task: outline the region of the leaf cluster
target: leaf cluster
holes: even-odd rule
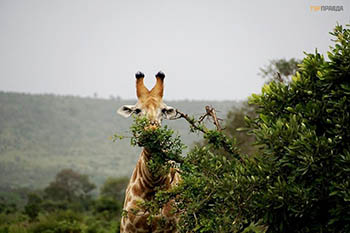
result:
[[[168,172],[169,168],[175,166],[176,164],[170,161],[174,161],[177,163],[183,163],[182,150],[186,147],[181,141],[180,136],[173,137],[174,131],[167,126],[154,128],[154,129],[149,127],[149,121],[145,118],[139,117],[134,119],[134,123],[131,127],[131,131],[133,136],[131,139],[131,143],[133,146],[137,145],[143,147],[147,150],[152,152],[152,158],[148,162],[149,168],[153,176],[157,177],[164,174]]]

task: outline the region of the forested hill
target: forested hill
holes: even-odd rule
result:
[[[49,95],[33,95],[17,93],[0,92],[0,186],[7,186],[18,187],[23,186],[35,188],[40,188],[48,184],[59,170],[66,168],[72,168],[82,173],[88,174],[96,184],[101,184],[109,176],[124,176],[130,174],[138,157],[140,149],[131,147],[128,139],[112,143],[111,136],[116,133],[128,135],[130,125],[132,120],[123,118],[116,114],[116,110],[123,104],[134,104],[135,100],[104,99]],[[166,103],[186,113],[198,115],[204,112],[204,105],[211,105],[220,111],[218,115],[224,118],[229,110],[238,103],[231,101],[171,101]],[[189,145],[198,139],[195,134],[189,134],[188,125],[182,120],[166,122],[174,129],[178,130],[184,142]]]

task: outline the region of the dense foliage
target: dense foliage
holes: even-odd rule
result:
[[[97,186],[90,182],[87,175],[83,175],[70,169],[64,169],[57,174],[55,180],[49,184],[49,185],[44,191],[46,195],[54,200],[66,200],[70,202],[87,199],[90,197],[90,192]]]
[[[257,151],[257,147],[253,145],[255,143],[256,139],[255,135],[247,134],[248,128],[246,127],[245,120],[246,117],[255,118],[257,115],[256,111],[256,107],[248,104],[248,102],[242,102],[242,106],[233,108],[226,116],[224,129],[223,131],[228,137],[236,139],[237,146],[241,153],[251,155]]]
[[[100,195],[105,198],[109,198],[119,200],[124,200],[125,187],[127,187],[129,180],[129,178],[127,177],[118,177],[120,178],[109,177],[104,183],[101,188],[100,191]]]
[[[180,163],[182,183],[171,191],[159,191],[154,200],[147,204],[154,213],[171,198],[177,200],[174,208],[180,215],[178,228],[182,232],[350,232],[350,185],[350,146],[349,142],[350,128],[350,30],[337,26],[332,34],[336,37],[336,43],[328,54],[329,61],[318,53],[307,54],[300,65],[300,69],[289,83],[273,81],[263,87],[262,94],[252,96],[249,102],[257,106],[257,117],[247,119],[248,127],[254,129],[250,132],[255,136],[260,149],[255,155],[248,157],[237,152],[235,144],[221,132],[207,129],[201,122],[189,119],[193,131],[202,131],[208,143],[206,146],[194,148]],[[156,140],[146,142],[150,145],[162,151],[162,144]],[[155,136],[168,133],[166,128],[157,131]],[[133,138],[138,142],[141,137],[137,136]],[[223,148],[226,153],[219,153]],[[168,156],[165,152],[162,156]]]
[[[26,204],[22,207],[8,200],[0,200],[0,233],[118,233],[122,208],[123,196],[119,194],[125,191],[126,185],[125,178],[108,178],[100,190],[100,195],[97,197],[90,192],[96,187],[87,176],[70,169],[64,169],[57,174],[55,180],[50,183],[50,185],[43,190],[33,190],[30,192],[27,190],[17,190],[17,192],[26,193]],[[11,191],[12,195],[15,193],[15,189]]]
[[[243,189],[247,187],[239,183],[245,178],[240,174],[246,170],[241,164],[244,161],[248,161],[249,157],[241,156],[238,152],[235,142],[228,137],[223,133],[216,130],[208,128],[203,124],[193,118],[187,118],[191,126],[191,131],[195,132],[199,131],[203,132],[204,138],[208,143],[204,146],[197,146],[185,157],[181,156],[182,143],[178,140],[178,136],[173,136],[173,131],[167,127],[158,128],[155,130],[147,130],[147,119],[136,119],[132,129],[133,135],[132,140],[132,144],[153,148],[154,152],[148,166],[152,169],[155,168],[162,170],[169,168],[167,161],[173,160],[177,161],[181,172],[182,181],[180,185],[171,190],[158,190],[153,200],[142,204],[146,209],[154,215],[159,214],[159,209],[171,199],[176,199],[174,211],[178,213],[180,217],[180,221],[178,227],[181,232],[234,232],[243,228],[250,229],[259,232],[263,232],[266,228],[255,223],[246,225],[241,222],[241,217],[237,215],[238,212],[244,210],[245,206],[240,202],[247,199],[252,194]],[[246,182],[250,182],[252,178],[248,177]],[[241,170],[237,170],[238,166],[241,166]],[[177,164],[170,163],[171,167]],[[237,184],[243,186],[240,189]],[[241,198],[237,199],[238,194]],[[224,149],[225,153],[221,154]]]
[[[350,188],[349,184],[350,176],[350,137],[350,30],[337,26],[332,34],[335,38],[336,45],[328,52],[328,62],[320,53],[308,54],[300,65],[300,71],[293,77],[293,81],[288,85],[276,82],[272,82],[264,87],[261,95],[253,95],[251,102],[259,107],[258,111],[259,117],[248,122],[256,129],[252,132],[256,135],[258,143],[264,147],[259,163],[265,166],[265,175],[270,178],[266,182],[265,189],[261,190],[256,205],[265,208],[266,214],[263,219],[270,227],[271,231],[292,232],[350,232]]]

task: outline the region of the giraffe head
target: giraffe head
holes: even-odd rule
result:
[[[176,110],[172,107],[168,106],[163,102],[163,98],[164,82],[165,74],[159,71],[156,75],[156,83],[154,87],[149,91],[145,86],[143,81],[144,77],[144,73],[139,72],[135,74],[136,80],[136,90],[138,101],[135,105],[125,105],[119,108],[117,112],[121,115],[125,117],[129,117],[133,114],[137,116],[145,116],[149,121],[151,125],[151,128],[155,128],[159,126],[164,118],[169,119],[174,118],[176,114]]]

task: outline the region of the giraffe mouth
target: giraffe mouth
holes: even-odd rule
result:
[[[160,125],[157,121],[151,121],[149,125],[145,127],[145,130],[153,130],[157,129]]]

